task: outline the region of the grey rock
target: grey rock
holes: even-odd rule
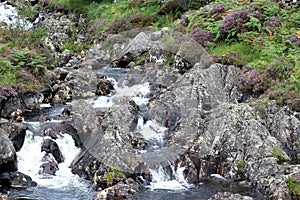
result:
[[[124,182],[120,182],[115,185],[105,189],[99,192],[97,192],[96,197],[98,199],[127,199],[129,195],[131,195],[139,191],[140,187],[138,183],[133,180],[134,179],[128,178],[130,179],[126,179]]]
[[[24,141],[26,133],[27,127],[26,125],[19,123],[11,122],[7,120],[2,120],[1,119],[0,124],[1,129],[3,129],[9,138],[11,140],[16,151],[18,151],[22,148]]]
[[[12,187],[18,189],[25,189],[38,186],[37,185],[37,183],[32,180],[29,176],[20,172],[14,172],[10,174],[11,177]]]
[[[223,102],[236,102],[240,97],[237,88],[237,75],[240,71],[233,66],[226,66],[215,64],[206,69],[202,69],[201,66],[197,65],[181,77],[163,94],[159,98],[152,102],[149,111],[151,117],[162,124],[168,124],[169,127],[175,126],[178,119],[182,116],[187,116],[191,110],[196,108],[204,110],[209,110],[216,107]]]
[[[11,141],[3,129],[0,129],[0,173],[8,172],[12,172],[17,170],[17,165],[16,152],[12,142]]]
[[[221,200],[219,199],[226,200],[253,200],[253,198],[248,196],[243,196],[239,194],[234,194],[230,192],[220,192],[216,194],[209,198],[209,200]]]
[[[22,98],[18,97],[11,97],[13,98],[9,98],[4,104],[1,111],[1,117],[3,117],[9,119],[13,118],[12,113],[18,110],[18,109],[22,111],[23,113],[26,109],[26,106]]]

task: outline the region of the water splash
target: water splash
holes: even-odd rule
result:
[[[191,187],[191,185],[187,183],[185,179],[184,174],[185,167],[179,167],[176,171],[174,165],[170,165],[171,169],[171,175],[167,173],[165,169],[160,165],[157,169],[150,169],[150,170],[152,177],[152,181],[149,187],[152,190],[160,189],[163,190],[185,190]]]
[[[30,29],[33,25],[29,22],[21,18],[18,14],[17,9],[10,5],[5,1],[6,2],[0,3],[0,23],[3,22],[8,25],[13,27],[14,28],[18,27],[23,28],[26,30]]]
[[[72,199],[82,199],[78,196],[84,196],[84,199],[91,199],[90,194],[92,194],[90,189],[88,187],[88,183],[77,175],[74,175],[69,167],[72,161],[79,152],[80,150],[79,148],[75,147],[74,142],[71,136],[67,134],[64,134],[63,137],[56,140],[55,141],[58,145],[65,159],[66,160],[58,165],[59,169],[54,176],[47,176],[39,174],[42,157],[44,156],[44,152],[40,150],[44,139],[49,138],[47,137],[35,136],[31,131],[27,131],[23,147],[17,154],[18,160],[18,165],[19,171],[30,176],[38,185],[38,190],[42,190],[34,192],[39,193],[42,191],[46,193],[52,193],[56,190],[55,194],[51,194],[52,197],[55,196],[58,198],[64,198],[66,194],[70,192],[74,194]]]

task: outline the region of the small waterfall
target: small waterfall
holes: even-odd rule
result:
[[[184,177],[184,173],[185,167],[179,167],[176,171],[174,165],[170,165],[173,178],[169,177],[171,176],[167,174],[165,169],[161,166],[154,170],[150,169],[150,170],[152,177],[152,181],[149,187],[152,190],[158,189],[169,190],[184,190],[191,187],[191,185],[187,183],[187,182]]]
[[[5,1],[6,2],[0,3],[0,23],[3,22],[6,24],[15,28],[16,27],[20,27],[25,29],[26,30],[30,29],[33,25],[29,22],[21,18],[18,14],[17,9],[10,5]]]
[[[76,175],[74,175],[69,167],[72,161],[80,150],[79,148],[75,147],[74,142],[71,136],[67,134],[63,134],[60,138],[56,139],[55,141],[59,147],[64,157],[64,162],[57,165],[59,169],[54,176],[42,174],[38,173],[41,169],[42,159],[45,153],[46,152],[41,152],[41,146],[44,140],[49,138],[47,137],[35,136],[31,131],[27,131],[23,147],[17,154],[18,158],[18,165],[19,171],[28,175],[38,184],[38,188],[31,188],[31,194],[26,194],[25,190],[23,195],[28,195],[32,198],[49,197],[49,198],[72,199],[76,200],[79,199],[93,199],[93,194],[92,190],[88,188],[88,182]],[[30,122],[31,126],[38,128],[40,122]],[[11,195],[16,196],[22,195],[22,191],[20,193]]]

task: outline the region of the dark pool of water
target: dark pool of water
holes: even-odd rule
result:
[[[206,181],[194,187],[184,190],[178,190],[174,191],[166,190],[155,190],[145,189],[141,192],[134,195],[132,199],[135,200],[192,200],[207,200],[213,195],[219,192],[230,192],[239,194],[245,196],[249,196],[256,200],[266,200],[259,192],[254,191],[251,187],[246,185],[242,185],[238,183],[220,183],[212,181]]]

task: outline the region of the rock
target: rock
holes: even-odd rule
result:
[[[20,123],[10,122],[7,120],[1,120],[0,123],[0,128],[3,129],[9,138],[11,140],[16,151],[18,151],[22,148],[25,138],[27,127],[26,125]]]
[[[248,163],[245,167],[245,173],[246,177],[250,180],[251,184],[261,192],[267,195],[269,199],[284,199],[288,200],[291,199],[291,194],[290,196],[289,190],[285,181],[289,176],[285,175],[287,171],[285,166],[278,165],[276,158],[269,157],[267,158],[263,158],[254,162]]]
[[[177,120],[181,118],[180,117],[189,115],[191,110],[196,109],[202,109],[207,111],[217,106],[223,102],[235,102],[240,98],[240,94],[237,89],[237,75],[240,70],[232,66],[226,66],[215,64],[206,69],[202,69],[200,65],[195,65],[195,67],[181,77],[164,93],[159,97],[161,98],[155,100],[150,103],[149,113],[151,118],[162,124],[166,124],[171,129],[175,128]]]
[[[31,177],[20,172],[14,172],[10,174],[12,184],[12,188],[17,189],[26,189],[32,187],[36,187],[37,185],[37,183],[32,180]]]
[[[72,171],[82,176],[93,180],[93,186],[96,188],[100,187],[103,188],[107,187],[107,183],[103,178],[104,174],[112,168],[114,169],[118,169],[129,177],[139,173],[140,167],[143,166],[143,159],[139,150],[132,147],[132,142],[135,138],[133,132],[137,124],[138,107],[129,97],[124,97],[119,100],[111,108],[107,110],[103,117],[100,118],[92,107],[84,101],[81,100],[75,101],[72,107],[73,112],[71,125],[75,128],[83,144],[81,152],[74,160],[72,166]]]
[[[94,188],[97,189],[99,188],[95,186],[99,186],[101,189],[102,187],[101,186],[97,184],[97,177],[101,175],[103,176],[105,172],[105,168],[102,166],[101,162],[94,157],[90,152],[86,150],[82,150],[78,156],[73,160],[71,165],[72,171],[72,173],[76,174],[88,180],[90,180],[94,182]]]
[[[226,200],[253,200],[253,198],[248,196],[243,196],[239,194],[234,194],[230,192],[220,192],[216,194],[209,198],[209,200],[221,200],[219,199]]]
[[[112,44],[108,43],[110,42],[105,42],[107,43],[96,44],[88,51],[86,57],[86,61],[82,62],[80,65],[81,68],[90,68],[95,70],[96,69],[100,69],[108,65],[112,62]]]
[[[70,93],[71,91],[72,98],[87,97],[89,97],[94,96],[97,88],[98,81],[102,76],[102,75],[92,71],[87,71],[78,70],[71,72],[67,75],[65,80],[66,82],[64,83],[65,87],[70,88]]]
[[[98,83],[97,85],[96,94],[97,95],[104,96],[110,94],[111,92],[114,88],[111,82],[108,80],[104,78],[101,78]]]
[[[132,61],[143,53],[149,50],[152,46],[152,42],[147,34],[143,32],[141,32],[133,38],[128,44],[123,44],[118,46],[118,48],[114,47],[114,49],[119,49],[116,53],[114,58],[113,59],[113,65],[116,67],[125,67]]]
[[[46,153],[45,154],[42,159],[42,163],[43,162],[41,166],[40,165],[41,171],[40,169],[39,174],[44,174],[55,175],[56,171],[59,169],[54,157],[50,154]]]
[[[281,142],[281,146],[282,148],[292,160],[300,160],[300,150],[299,146],[300,130],[300,122],[299,118],[296,117],[294,113],[287,109],[287,107],[283,107],[277,112],[272,115],[272,121],[269,127],[270,127],[270,133]]]
[[[70,126],[74,128],[73,132],[77,132],[80,142],[81,143],[86,147],[90,140],[93,140],[93,135],[100,131],[99,130],[98,124],[100,119],[97,116],[96,110],[89,104],[86,101],[82,100],[77,100],[73,101],[71,105],[72,105],[71,111],[72,115],[71,116],[71,120],[67,122]]]
[[[1,111],[1,117],[3,117],[7,119],[11,119],[12,117],[12,113],[13,113],[19,109],[23,112],[26,110],[26,106],[23,100],[19,97],[11,97],[13,98],[9,98],[4,104]]]
[[[128,197],[129,196],[139,191],[140,187],[138,183],[133,180],[134,179],[128,178],[130,179],[126,179],[124,182],[120,182],[113,186],[105,189],[99,192],[97,192],[96,197],[98,199],[127,199]]]
[[[227,66],[216,64],[206,67],[196,64],[192,69],[181,76],[173,84],[153,98],[149,106],[149,116],[169,128],[168,141],[169,146],[179,148],[189,160],[190,166],[188,166],[186,175],[188,180],[195,180],[194,174],[201,178],[207,177],[211,174],[220,174],[228,180],[248,180],[253,187],[272,199],[291,199],[285,180],[289,174],[283,166],[279,166],[275,157],[276,149],[280,150],[280,157],[288,159],[293,156],[297,159],[298,150],[295,144],[295,138],[299,138],[299,119],[286,109],[279,109],[271,105],[261,109],[247,103],[238,103],[242,95],[237,88],[237,77],[240,70],[232,66]]]
[[[11,181],[10,174],[7,172],[3,172],[5,173],[0,173],[0,191],[6,191],[10,189],[11,187]]]
[[[17,163],[16,152],[12,142],[10,140],[7,135],[3,129],[0,129],[0,174],[3,173],[8,172],[12,172],[17,170]]]
[[[9,195],[3,194],[0,192],[0,200],[8,200],[9,199],[8,196]]]
[[[27,108],[33,110],[39,110],[40,108],[39,106],[42,102],[43,104],[44,99],[45,99],[43,94],[41,93],[30,93],[32,94],[27,94],[23,96],[22,97],[23,100]]]
[[[54,157],[57,163],[60,163],[64,161],[64,158],[56,142],[50,139],[45,139],[43,142],[41,149],[41,151],[45,151],[47,153],[51,153]]]

